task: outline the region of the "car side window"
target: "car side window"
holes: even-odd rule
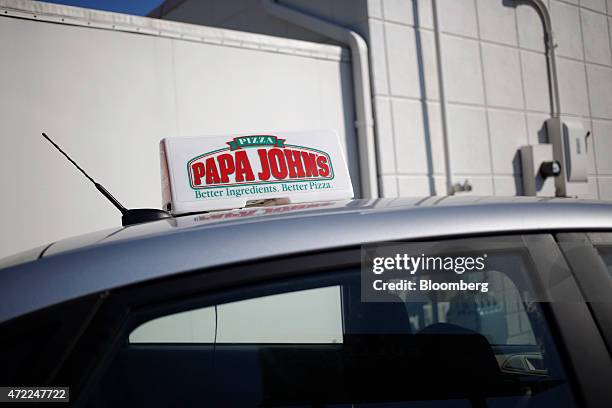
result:
[[[535,334],[528,316],[525,304],[517,287],[504,273],[494,270],[475,272],[469,277],[473,280],[480,282],[485,281],[489,283],[489,292],[478,294],[459,294],[450,298],[433,301],[422,304],[407,303],[412,325],[416,329],[422,329],[436,323],[451,323],[477,332],[486,337],[488,342],[493,345],[536,345]]]
[[[591,242],[595,247],[597,251],[604,263],[611,277],[612,277],[612,233],[608,232],[596,232],[588,234]]]
[[[415,301],[409,293],[394,293],[395,302],[361,302],[361,275],[358,266],[248,287],[206,296],[178,299],[135,311],[119,345],[107,366],[102,367],[88,399],[89,406],[175,406],[379,406],[389,403],[401,403],[401,407],[500,406],[528,405],[532,407],[575,406],[573,394],[540,304],[533,301],[530,283],[534,267],[523,251],[512,248],[491,253],[487,268],[464,278],[489,282],[489,292],[476,294],[458,293],[438,294]]]
[[[215,325],[217,325],[216,336],[216,343],[246,343],[263,344],[268,343],[329,344],[342,342],[342,326],[340,285],[265,296],[197,309],[165,316],[146,322],[130,333],[129,342],[133,344],[144,343],[211,343],[215,341]]]
[[[612,276],[612,246],[608,247],[602,247],[598,248],[600,254],[611,276]]]

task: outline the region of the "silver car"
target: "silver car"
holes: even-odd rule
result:
[[[70,403],[79,406],[163,406],[512,407],[609,407],[612,400],[612,302],[612,203],[566,199],[446,197],[425,197],[294,204],[187,215],[93,234],[58,242],[0,261],[0,386],[62,386],[70,388]],[[411,293],[387,295],[390,301],[363,301],[364,264],[368,261],[367,249],[388,243],[418,245],[437,255],[455,254],[459,250],[487,253],[487,269],[478,272],[492,290],[469,297],[461,293],[434,293],[414,299]]]

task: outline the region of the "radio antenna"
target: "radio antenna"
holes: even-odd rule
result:
[[[67,160],[73,164],[88,180],[92,182],[98,191],[106,198],[124,215],[128,210],[109,192],[102,185],[98,183],[81,168],[67,153],[50,138],[47,134],[43,132],[42,136],[52,144],[61,154],[65,156]]]
[[[42,136],[49,142],[71,163],[94,185],[96,189],[122,213],[122,224],[125,226],[143,222],[161,219],[171,217],[168,213],[162,210],[156,209],[128,209],[123,206],[104,186],[97,182],[82,168],[58,145],[44,132],[42,132]]]

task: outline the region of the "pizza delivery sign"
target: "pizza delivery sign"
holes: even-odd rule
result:
[[[250,200],[283,199],[292,203],[353,198],[353,192],[344,156],[336,133],[331,131],[280,133],[272,132],[224,136],[163,139],[160,144],[162,163],[162,182],[164,206],[174,214],[245,207]]]

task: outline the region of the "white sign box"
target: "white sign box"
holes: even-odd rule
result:
[[[174,214],[237,208],[245,207],[251,200],[279,199],[291,203],[297,203],[354,198],[346,161],[337,134],[332,131],[314,131],[310,132],[280,132],[185,138],[165,138],[160,142],[163,200],[163,207]]]

